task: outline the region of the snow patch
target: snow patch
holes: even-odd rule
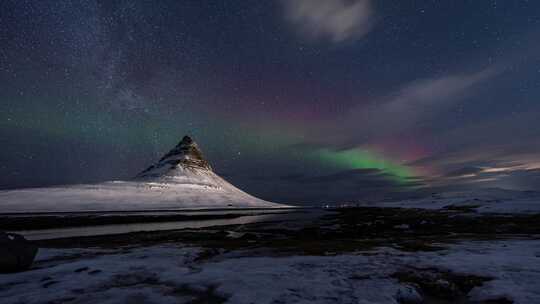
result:
[[[407,267],[438,269],[459,273],[479,275],[494,278],[469,292],[472,300],[479,301],[504,297],[518,303],[540,303],[540,240],[510,240],[506,241],[470,241],[453,245],[447,250],[436,252],[424,252],[408,253],[388,248],[354,254],[331,256],[250,257],[229,255],[225,260],[211,260],[204,263],[195,260],[201,249],[169,245],[110,251],[89,249],[63,250],[43,249],[33,270],[21,273],[0,275],[0,295],[3,303],[38,303],[71,299],[76,303],[103,302],[117,303],[137,301],[163,303],[187,303],[197,297],[212,297],[222,299],[231,303],[398,303],[398,299],[414,300],[422,297],[421,292],[411,285],[400,283],[391,275]]]

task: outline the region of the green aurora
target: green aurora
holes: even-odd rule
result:
[[[318,150],[316,154],[321,161],[330,163],[342,169],[377,169],[388,175],[393,181],[400,183],[405,183],[415,176],[410,168],[390,161],[369,151],[357,149],[352,149],[340,151],[334,151],[326,149]]]
[[[271,152],[284,158],[301,160],[326,169],[348,170],[353,169],[378,169],[391,180],[400,183],[405,183],[416,176],[412,169],[392,161],[372,151],[356,149],[337,151],[330,149],[322,149],[314,148],[306,150],[286,149],[301,141],[305,138],[298,130],[294,132],[284,124],[252,128],[217,116],[199,115],[193,112],[155,113],[146,116],[137,114],[137,118],[121,121],[117,120],[111,112],[101,111],[96,107],[88,107],[83,110],[68,106],[62,111],[46,107],[42,103],[24,102],[24,106],[1,114],[0,125],[3,129],[17,129],[39,134],[48,138],[67,140],[81,140],[101,145],[122,147],[129,149],[148,149],[144,146],[152,145],[154,149],[164,151],[186,132],[212,145],[218,144],[220,138],[227,137],[237,150],[254,155]],[[207,127],[204,134],[197,132],[196,126],[191,129],[186,128],[186,121],[197,121],[197,125],[203,124]],[[283,151],[288,151],[282,156]]]

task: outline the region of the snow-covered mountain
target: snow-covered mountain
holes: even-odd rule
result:
[[[179,144],[166,154],[155,164],[138,174],[133,180],[125,181],[113,181],[95,184],[76,185],[57,187],[18,189],[19,190],[0,191],[0,213],[43,212],[118,211],[170,210],[193,209],[250,208],[278,208],[287,206],[265,201],[252,196],[240,190],[213,172],[211,166],[204,158],[196,143],[186,135]]]

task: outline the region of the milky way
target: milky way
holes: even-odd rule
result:
[[[449,187],[499,187],[515,189],[537,189],[540,185],[540,45],[536,39],[540,33],[540,3],[533,1],[401,1],[339,0],[317,1],[5,1],[0,6],[0,189],[89,182],[129,178],[160,157],[188,133],[194,137],[217,172],[242,189],[266,199],[285,202],[320,202],[362,199]]]

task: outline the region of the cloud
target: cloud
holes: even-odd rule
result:
[[[449,151],[444,151],[408,164],[413,167],[435,167],[439,173],[425,181],[432,187],[496,187],[517,190],[528,190],[540,188],[540,145],[534,142],[526,141],[520,145],[510,142],[494,144],[485,134],[489,133],[476,134],[471,128],[463,128],[470,133],[459,132],[461,138],[468,136],[478,139],[477,143],[471,142],[456,142],[456,148]],[[508,125],[503,121],[499,121],[500,128],[494,125],[490,130],[494,137],[500,136],[506,138],[506,134],[502,130]],[[530,124],[531,120],[525,120],[524,125]],[[441,135],[447,139],[449,135]],[[514,134],[521,133],[514,130]]]
[[[424,120],[431,119],[440,113],[461,101],[464,97],[480,84],[498,74],[499,70],[494,68],[487,68],[476,72],[467,74],[459,74],[413,81],[404,85],[393,93],[372,102],[370,106],[353,108],[350,113],[349,124],[356,129],[361,128],[360,135],[375,135],[379,136],[392,135],[409,130]]]
[[[482,168],[482,172],[493,172],[508,173],[512,171],[525,170],[540,168],[540,129],[530,127],[536,125],[538,118],[537,111],[529,111],[513,114],[505,113],[487,118],[481,121],[475,120],[467,124],[463,124],[451,129],[445,129],[437,134],[439,138],[444,140],[444,149],[440,149],[436,154],[428,156],[407,164],[408,166],[437,168],[442,175],[468,167]]]
[[[450,178],[460,178],[470,176],[474,176],[480,173],[484,170],[482,168],[473,166],[467,166],[469,167],[465,167],[454,170],[447,173],[445,175]]]
[[[368,33],[372,26],[373,12],[372,5],[370,0],[282,0],[285,11],[285,17],[295,28],[299,33],[315,40],[328,40],[334,43],[339,43],[358,39]]]
[[[536,190],[540,188],[540,167],[532,167],[531,164],[524,164],[508,167],[500,166],[486,167],[482,168],[481,171],[471,174],[459,176],[455,178],[447,179],[442,178],[438,180],[436,185],[447,186],[460,186],[464,187],[468,186],[483,187],[494,187],[513,190]]]

